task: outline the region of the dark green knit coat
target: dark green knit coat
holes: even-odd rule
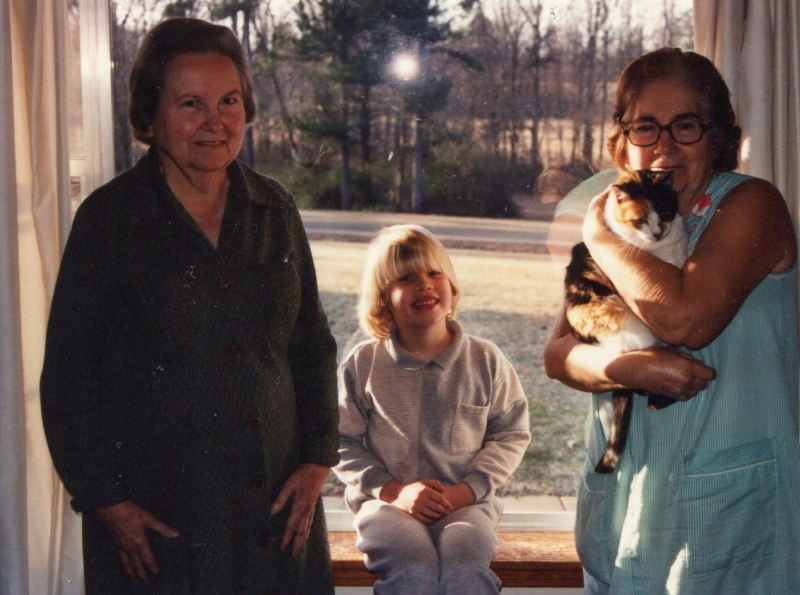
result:
[[[338,460],[335,343],[321,306],[310,251],[297,209],[284,187],[235,161],[229,168],[231,187],[216,250],[167,187],[152,149],[135,167],[93,193],[78,209],[61,265],[50,316],[41,389],[46,436],[56,468],[73,498],[73,507],[83,514],[87,595],[122,595],[129,593],[245,595],[334,593],[321,501],[306,552],[297,559],[278,551],[289,509],[273,518],[268,509],[289,475],[304,461],[332,467]],[[127,577],[93,511],[129,498],[181,532],[175,541],[148,533],[162,574],[149,589]]]

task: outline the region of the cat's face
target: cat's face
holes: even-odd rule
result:
[[[627,142],[627,155],[630,168],[636,170],[644,169],[674,171],[673,187],[679,194],[681,212],[688,212],[705,189],[710,181],[712,156],[707,134],[696,144],[684,145],[675,143],[667,132],[663,132],[656,144],[648,147],[638,147]],[[693,91],[677,80],[668,79],[653,82],[645,86],[634,103],[630,114],[626,116],[626,120],[633,121],[642,118],[654,118],[660,125],[667,125],[679,115],[691,114],[697,116],[699,111],[697,98]]]
[[[650,243],[659,241],[668,233],[671,222],[661,218],[650,201],[640,195],[628,192],[619,186],[615,185],[611,188],[606,219],[610,226],[618,235],[630,241],[636,238],[639,242]]]

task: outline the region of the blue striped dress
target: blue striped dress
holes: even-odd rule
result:
[[[800,450],[798,438],[797,266],[785,273],[770,275],[756,287],[727,328],[708,346],[692,354],[717,370],[717,379],[695,398],[659,411],[650,410],[644,397],[635,398],[629,439],[618,468],[610,475],[595,474],[592,469],[605,448],[611,393],[594,395],[588,456],[579,491],[575,538],[584,570],[587,595],[609,594],[730,595],[785,595],[800,592]],[[747,177],[732,173],[716,174],[707,190],[712,202],[706,213],[686,218],[692,251],[724,195]]]

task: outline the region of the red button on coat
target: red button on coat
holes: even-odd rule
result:
[[[264,488],[266,481],[262,478],[257,478],[253,481],[252,486],[252,488],[256,490],[260,490]]]
[[[260,418],[257,416],[252,416],[247,420],[247,424],[250,429],[257,429],[260,425]]]
[[[242,346],[238,344],[233,344],[229,347],[228,352],[231,357],[237,358],[241,356],[243,352]]]
[[[231,284],[231,277],[226,275],[222,275],[217,279],[217,283],[218,287],[222,289],[226,289],[230,288]]]

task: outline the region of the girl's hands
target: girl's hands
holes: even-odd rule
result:
[[[444,493],[448,490],[437,480],[422,480],[407,484],[403,484],[395,480],[390,480],[381,490],[380,499],[391,504],[400,510],[409,514],[418,520],[426,524],[430,524],[444,517],[453,510],[453,506]],[[450,486],[451,491],[454,486]]]
[[[455,485],[448,485],[444,486],[443,494],[451,504],[451,508],[450,513],[470,505],[474,503],[476,499],[472,488],[467,484],[463,482],[460,482]]]

